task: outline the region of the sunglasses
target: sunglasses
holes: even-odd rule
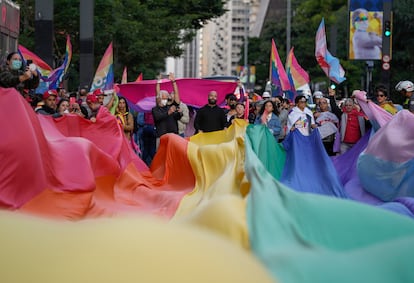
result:
[[[368,19],[368,17],[366,16],[361,16],[363,17],[358,17],[354,20],[359,21],[367,21]]]
[[[382,94],[378,94],[378,95],[375,96],[377,97],[382,97],[386,96]]]

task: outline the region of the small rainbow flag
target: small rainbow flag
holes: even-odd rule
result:
[[[294,47],[292,47],[288,55],[286,63],[286,70],[289,81],[292,88],[292,93],[293,91],[294,95],[291,99],[293,100],[296,95],[296,90],[302,86],[308,84],[310,80],[309,77],[308,73],[300,66],[294,54]]]
[[[279,56],[274,40],[272,38],[272,46],[270,60],[270,65],[269,76],[273,85],[276,87],[276,91],[277,95],[283,95],[283,91],[287,91],[291,89],[291,87],[285,70]]]
[[[113,89],[114,85],[113,62],[113,43],[111,42],[107,48],[101,60],[94,77],[92,85],[90,91],[92,91],[99,88],[103,90],[108,90]]]

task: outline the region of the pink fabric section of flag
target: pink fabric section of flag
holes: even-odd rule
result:
[[[207,104],[207,100],[209,92],[215,90],[218,95],[217,104],[220,105],[224,103],[225,95],[229,93],[233,93],[237,86],[237,82],[227,82],[204,79],[194,79],[186,78],[184,79],[176,79],[177,85],[178,86],[181,100],[188,105],[199,108]],[[119,85],[120,91],[124,97],[137,106],[138,110],[145,111],[150,111],[155,106],[156,86],[157,80],[146,80],[139,82],[135,82]],[[161,83],[160,88],[169,92],[173,92],[173,87],[171,81],[164,79]]]
[[[269,75],[272,83],[283,91],[291,89],[289,81],[286,72],[282,63],[279,56],[276,45],[273,39],[272,40],[271,54],[270,61],[270,73]]]
[[[294,54],[294,48],[292,47],[288,55],[286,66],[287,71],[288,75],[290,73],[292,77],[295,89],[297,89],[302,86],[306,84],[310,81],[308,73],[300,66]]]

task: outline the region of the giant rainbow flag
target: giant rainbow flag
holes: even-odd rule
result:
[[[365,137],[347,153],[332,159],[325,153],[317,130],[307,137],[294,130],[282,144],[276,143],[272,135],[264,125],[248,125],[244,120],[238,120],[226,130],[209,133],[201,133],[186,139],[174,134],[162,135],[159,149],[149,169],[131,150],[116,119],[103,108],[98,114],[96,124],[72,114],[59,118],[37,115],[14,89],[0,89],[0,105],[14,105],[2,108],[0,123],[3,138],[0,143],[2,161],[0,165],[0,219],[1,277],[4,282],[303,282],[414,282],[414,236],[414,174],[414,114],[404,110],[388,117],[384,110],[366,100],[362,92],[356,96],[368,117],[381,127]],[[374,189],[382,182],[382,188]]]

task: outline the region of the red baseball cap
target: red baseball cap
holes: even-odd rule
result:
[[[48,97],[53,96],[57,97],[58,95],[57,91],[53,89],[49,90],[46,90],[48,91],[44,92],[43,96],[43,100],[46,100]]]
[[[98,102],[98,96],[94,93],[90,94],[88,94],[86,100],[87,102],[94,103]]]
[[[94,95],[99,96],[106,96],[103,91],[99,88],[97,90],[96,88],[93,92]]]

